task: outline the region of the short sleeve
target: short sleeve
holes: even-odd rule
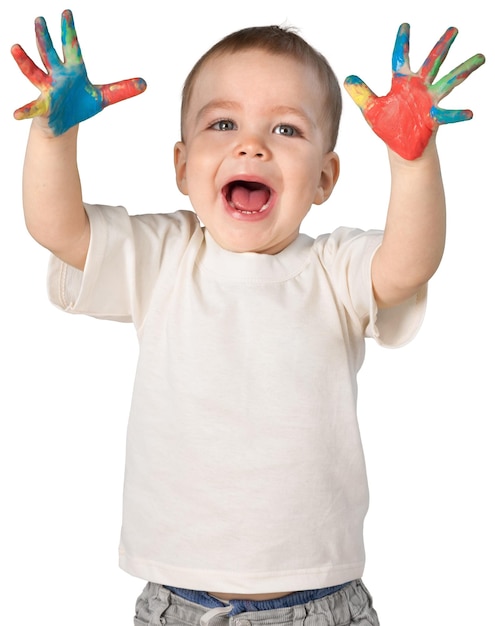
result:
[[[400,347],[408,343],[415,337],[421,326],[425,315],[427,298],[427,288],[425,284],[414,296],[399,305],[385,309],[378,309],[372,290],[370,296],[370,321],[367,331],[367,336],[373,337],[379,344],[385,347]],[[369,273],[369,281],[371,285],[371,260],[370,258]]]
[[[84,314],[99,318],[139,324],[144,316],[155,285],[159,275],[166,271],[173,275],[183,253],[195,231],[199,231],[199,222],[193,212],[181,211],[169,214],[157,214],[130,216],[123,207],[116,207],[84,204],[90,222],[91,234],[89,249],[84,271],[77,270],[54,256],[50,258],[48,270],[48,296],[53,304],[67,312]]]
[[[387,347],[400,347],[412,340],[420,329],[425,314],[427,290],[426,285],[413,297],[397,306],[379,310],[373,293],[371,271],[372,260],[382,241],[383,232],[378,230],[365,231],[341,227],[331,234],[317,240],[325,266],[329,274],[338,299],[344,308],[351,324],[360,328],[364,337],[373,338],[381,345]]]

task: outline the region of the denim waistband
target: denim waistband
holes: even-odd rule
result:
[[[350,583],[345,583],[340,585],[320,589],[297,591],[282,597],[273,599],[256,601],[247,599],[234,599],[224,602],[206,592],[186,589],[169,586],[163,586],[176,595],[182,598],[207,608],[213,609],[219,607],[223,607],[227,604],[233,608],[228,615],[233,616],[241,613],[255,611],[260,611],[283,608],[288,608],[304,604],[319,599],[337,592]]]

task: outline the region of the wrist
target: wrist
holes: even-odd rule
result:
[[[78,125],[73,126],[65,132],[60,135],[55,135],[53,131],[50,126],[47,118],[43,116],[37,116],[33,118],[32,117],[31,132],[36,134],[41,137],[48,139],[52,139],[63,140],[77,136],[78,129]]]

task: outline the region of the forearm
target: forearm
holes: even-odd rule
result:
[[[438,267],[444,252],[446,223],[444,192],[439,161],[434,139],[432,139],[421,157],[411,161],[403,159],[393,152],[389,151],[391,174],[391,194],[382,247],[378,250],[373,261],[372,274],[374,291],[379,306],[385,307],[400,303],[413,295],[430,279]]]
[[[37,119],[32,122],[25,158],[23,180],[23,201],[26,224],[31,235],[42,245],[68,263],[80,269],[84,267],[89,241],[89,223],[83,206],[80,180],[77,165],[77,127],[72,128],[61,136],[54,137],[43,120]]]
[[[409,24],[403,23],[397,32],[392,59],[392,84],[388,94],[378,97],[358,76],[349,76],[345,82],[345,87],[374,131],[389,147],[392,187],[383,243],[373,259],[372,278],[376,300],[381,307],[393,306],[411,297],[429,280],[436,270],[443,254],[445,239],[445,200],[440,168],[435,143],[435,135],[440,125],[472,119],[471,110],[444,109],[439,106],[439,102],[485,62],[483,54],[475,55],[435,82],[439,70],[457,34],[457,28],[449,27],[438,41],[417,72],[411,71],[409,55]]]

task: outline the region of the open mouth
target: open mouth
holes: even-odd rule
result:
[[[262,183],[253,181],[235,180],[226,185],[223,190],[224,195],[230,207],[243,214],[249,215],[262,213],[268,208],[272,194],[272,190],[266,185]]]

